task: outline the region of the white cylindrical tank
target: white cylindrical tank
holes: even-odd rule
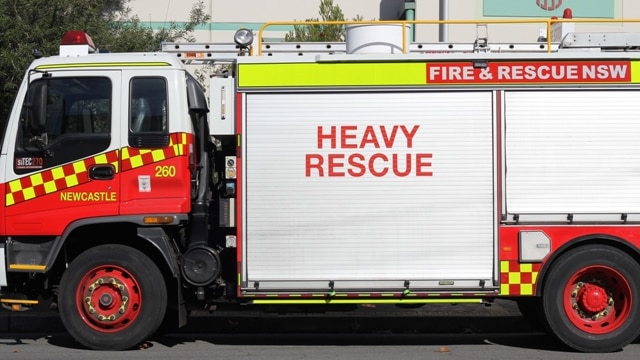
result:
[[[403,38],[403,28],[402,24],[352,24],[346,26],[346,50],[348,54],[362,54],[385,53],[403,53],[403,48],[402,42]],[[405,34],[405,48],[408,53],[411,32],[410,24],[404,26]]]

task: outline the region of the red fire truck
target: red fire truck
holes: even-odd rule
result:
[[[53,301],[67,330],[80,343],[91,349],[129,349],[152,336],[168,313],[183,326],[190,308],[224,304],[260,304],[281,305],[483,303],[502,298],[517,301],[525,316],[535,317],[565,345],[583,352],[609,352],[622,348],[640,335],[640,55],[634,51],[640,44],[635,34],[568,34],[561,43],[497,44],[476,41],[469,49],[438,51],[414,44],[292,44],[250,46],[251,31],[239,31],[236,44],[228,48],[206,44],[165,44],[165,52],[138,54],[95,54],[89,37],[77,31],[66,34],[60,55],[34,60],[29,67],[8,120],[3,123],[0,174],[5,205],[0,208],[0,298],[5,309],[22,311],[47,298]],[[182,63],[218,59],[229,62],[228,71],[210,80],[210,100]],[[366,31],[388,24],[365,24]],[[305,45],[318,50],[305,53]]]

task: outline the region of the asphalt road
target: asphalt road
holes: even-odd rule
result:
[[[199,311],[192,314],[186,327],[179,330],[178,334],[203,333],[215,334],[256,333],[313,333],[320,332],[343,333],[437,333],[507,333],[532,331],[520,314],[514,302],[503,300],[498,300],[490,306],[477,304],[442,304],[428,305],[415,309],[400,308],[394,305],[359,306],[355,311],[333,311],[333,307],[311,310],[307,309],[287,308],[287,313],[283,313],[284,308],[276,307],[257,310],[248,306],[245,311],[217,311],[213,312]],[[18,313],[5,311],[0,311],[0,337],[4,334],[53,334],[66,332],[56,312],[40,309],[36,310]]]
[[[605,354],[585,354],[572,352],[560,346],[548,336],[538,333],[494,334],[341,334],[337,333],[293,334],[234,334],[230,335],[184,334],[156,337],[139,348],[128,351],[93,351],[82,349],[65,333],[39,337],[28,337],[0,338],[0,357],[4,360],[22,359],[37,360],[84,360],[88,358],[93,360],[142,359],[180,359],[185,360],[204,359],[307,360],[355,360],[359,359],[374,360],[400,359],[405,360],[469,360],[499,359],[504,360],[615,360],[640,358],[640,346],[637,342],[627,346],[623,351]]]
[[[85,350],[65,332],[57,315],[52,312],[0,313],[0,359],[45,359],[49,360],[102,359],[237,359],[282,360],[295,359],[316,360],[439,359],[511,359],[579,360],[640,359],[640,342],[636,341],[620,352],[608,354],[583,354],[570,351],[545,334],[533,331],[520,315],[515,304],[507,301],[498,301],[493,305],[431,305],[416,309],[402,309],[395,306],[362,306],[352,312],[327,311],[282,313],[280,308],[253,311],[251,307],[242,312],[196,312],[184,329],[164,335],[158,335],[136,349],[118,352]]]

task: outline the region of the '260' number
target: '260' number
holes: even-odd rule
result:
[[[175,166],[156,166],[155,169],[155,177],[175,177],[176,175],[176,170]]]

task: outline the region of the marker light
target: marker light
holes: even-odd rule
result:
[[[252,31],[248,29],[243,28],[238,30],[237,30],[234,36],[234,40],[237,45],[242,48],[247,48],[252,44],[253,40],[253,33]]]
[[[147,216],[143,218],[143,222],[146,224],[160,224],[160,225],[173,223],[175,221],[175,217],[173,216]]]

